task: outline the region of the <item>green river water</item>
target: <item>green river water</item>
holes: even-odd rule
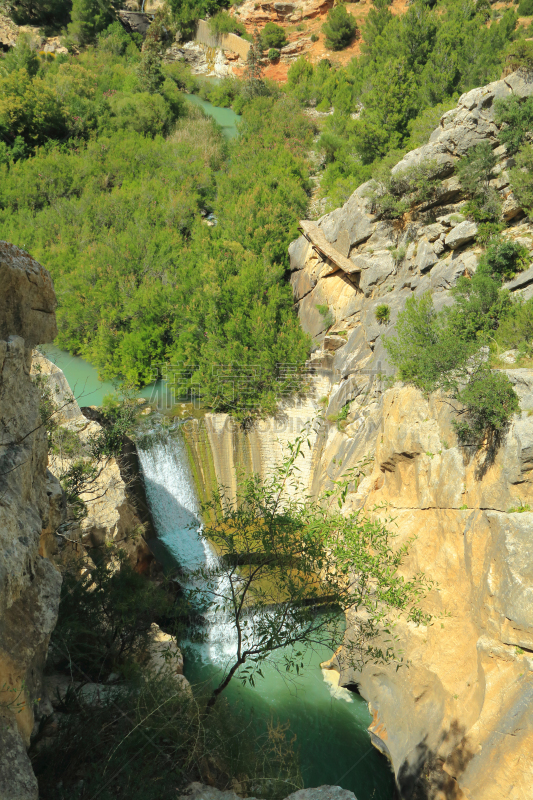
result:
[[[255,687],[245,686],[235,679],[225,692],[231,703],[252,714],[252,726],[261,733],[271,719],[290,723],[291,732],[296,735],[301,768],[305,786],[339,785],[354,792],[358,800],[392,800],[394,793],[394,781],[388,761],[372,747],[367,729],[371,718],[366,704],[360,696],[332,684],[331,678],[335,673],[321,670],[319,664],[331,656],[331,652],[308,650],[304,657],[304,667],[299,676],[289,679],[274,668],[264,667],[264,678],[257,678]],[[152,495],[147,489],[158,533],[168,552],[177,557],[175,542],[184,535],[187,513],[187,503],[172,497],[172,483],[176,472],[181,472],[181,485],[188,466],[183,463],[184,453],[161,451],[161,457],[154,451],[148,455],[154,465],[149,477],[145,473],[145,481],[150,484]],[[72,356],[49,344],[42,351],[62,369],[80,405],[101,405],[104,396],[116,390],[113,383],[99,381],[96,370],[81,358]],[[193,683],[214,683],[220,676],[220,661],[193,647],[185,648],[187,678]],[[231,110],[218,108],[195,96],[189,96],[189,100],[199,105],[223,127],[226,137],[236,136],[238,117]],[[165,503],[171,503],[167,515],[169,521],[158,524],[157,496],[165,497]],[[138,393],[152,402],[165,390],[161,382]],[[194,492],[192,479],[187,491]]]

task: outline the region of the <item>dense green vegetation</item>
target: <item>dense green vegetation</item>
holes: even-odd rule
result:
[[[520,38],[528,35],[526,28],[516,29],[518,16],[513,9],[493,13],[487,3],[457,0],[441,0],[435,5],[416,0],[403,15],[392,15],[387,0],[375,0],[362,28],[361,55],[345,67],[334,67],[327,58],[314,65],[301,57],[291,66],[285,91],[305,106],[315,107],[320,111],[335,111],[323,121],[320,145],[326,157],[326,168],[321,181],[322,194],[328,197],[331,209],[344,202],[356,187],[384,167],[391,166],[406,152],[425,143],[444,112],[454,107],[459,94],[499,78],[505,59],[512,66],[533,64],[533,43]],[[240,111],[242,87],[229,79],[205,95],[216,105],[230,105]],[[326,24],[327,46],[334,49],[347,43],[343,37],[351,18],[341,4],[329,13],[343,18],[337,24],[339,40],[335,40],[329,17]],[[504,112],[510,128],[514,128],[513,108]],[[514,109],[523,121],[531,111]],[[263,49],[279,46],[262,40]]]
[[[37,61],[29,47],[22,67],[20,54],[4,60],[5,77],[0,78],[0,127],[4,140],[1,149],[0,218],[4,237],[25,248],[50,268],[60,303],[58,344],[96,364],[103,379],[118,377],[131,384],[150,382],[164,362],[190,367],[186,377],[182,370],[178,389],[199,385],[207,403],[243,416],[270,409],[286,387],[281,378],[288,362],[297,370],[309,348],[292,308],[292,294],[285,280],[288,245],[307,206],[307,170],[304,158],[313,131],[295,100],[283,96],[250,98],[244,111],[238,146],[226,144],[215,124],[183,101],[171,68],[162,69],[157,50],[140,51],[116,22],[100,37],[97,45],[75,58],[59,57],[50,63]],[[201,219],[204,212],[212,211],[219,224],[209,229]]]
[[[336,110],[325,120],[321,142],[328,162],[322,181],[322,193],[330,198],[332,207],[344,202],[352,191],[375,172],[377,166],[385,158],[390,165],[397,162],[403,153],[425,143],[444,112],[453,107],[459,94],[499,77],[507,46],[514,36],[517,16],[512,9],[486,25],[486,8],[477,3],[442,0],[432,7],[418,0],[402,15],[393,16],[386,0],[375,0],[362,29],[361,55],[344,68],[335,68],[325,59],[315,66],[301,58],[289,70],[288,91],[306,105],[314,105],[321,111]],[[363,108],[355,119],[351,115],[359,109],[359,103]]]

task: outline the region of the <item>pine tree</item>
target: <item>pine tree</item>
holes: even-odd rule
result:
[[[250,47],[248,52],[244,74],[245,80],[245,89],[244,93],[249,97],[254,97],[266,94],[267,89],[262,78],[262,69],[261,65],[262,51],[261,39],[257,27],[254,30],[254,40]]]
[[[68,26],[68,39],[77,44],[83,46],[90,44],[94,42],[98,33],[106,28],[112,23],[114,19],[110,0],[73,0],[71,17],[71,21]]]
[[[157,14],[149,29],[142,48],[142,57],[137,71],[143,90],[153,94],[159,91],[164,81],[164,77],[161,66],[162,62],[161,45],[164,35],[163,15]]]

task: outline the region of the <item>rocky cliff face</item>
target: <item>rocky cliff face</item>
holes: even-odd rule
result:
[[[0,414],[0,717],[0,784],[3,798],[37,799],[37,785],[25,750],[33,727],[35,705],[40,698],[43,669],[49,636],[56,622],[61,578],[52,563],[38,555],[41,532],[55,529],[61,520],[61,489],[47,469],[47,442],[45,430],[40,425],[39,396],[30,376],[31,351],[36,344],[52,341],[56,333],[54,292],[49,273],[22,250],[4,242],[0,242]]]
[[[84,550],[108,544],[119,544],[127,552],[130,563],[140,572],[146,571],[154,558],[144,539],[153,537],[150,520],[142,512],[144,496],[140,497],[138,503],[135,495],[136,485],[140,482],[137,465],[131,464],[128,456],[136,451],[131,439],[124,443],[124,452],[120,458],[104,457],[98,462],[95,476],[80,494],[80,499],[86,504],[86,514],[80,519],[67,519],[63,529],[58,536],[55,531],[49,531],[41,537],[41,552],[46,556],[58,559],[66,541]],[[64,475],[73,464],[81,458],[89,462],[89,442],[102,432],[102,425],[97,421],[98,413],[94,408],[86,408],[83,414],[62,371],[38,351],[34,351],[32,361],[32,373],[46,389],[57,411],[54,415],[54,422],[77,442],[77,452],[59,446],[52,449],[49,455],[49,471],[58,478]]]
[[[405,567],[407,575],[422,570],[436,582],[425,603],[436,619],[429,628],[399,624],[397,633],[408,667],[368,667],[356,674],[343,659],[342,649],[328,666],[339,671],[341,685],[357,684],[373,710],[372,738],[391,758],[402,797],[481,800],[532,799],[531,759],[533,740],[533,512],[516,510],[533,505],[533,370],[508,368],[502,363],[519,396],[521,407],[496,453],[470,452],[459,446],[451,422],[453,412],[442,396],[425,397],[411,387],[386,388],[383,376],[391,372],[381,339],[391,330],[407,298],[430,290],[437,309],[451,302],[449,291],[461,274],[474,274],[481,249],[475,244],[476,226],[464,217],[462,188],[453,173],[458,159],[474,145],[489,140],[499,160],[493,185],[502,197],[507,236],[526,246],[533,258],[533,227],[510,192],[508,169],[514,163],[499,144],[494,114],[494,99],[515,94],[522,98],[533,94],[533,81],[517,73],[460,97],[458,107],[445,115],[425,146],[408,154],[393,172],[430,159],[439,182],[433,200],[402,226],[372,214],[367,185],[360,187],[344,206],[303,229],[312,232],[290,245],[292,283],[302,326],[314,337],[315,349],[310,364],[315,388],[304,405],[287,403],[276,420],[270,420],[248,435],[236,429],[221,415],[208,415],[201,430],[191,439],[194,451],[200,438],[211,455],[211,470],[224,485],[233,485],[226,465],[239,462],[264,473],[287,439],[293,438],[305,421],[321,410],[327,419],[315,436],[305,475],[309,490],[318,493],[361,459],[370,459],[366,477],[348,503],[370,510],[381,503],[396,520],[399,543],[414,538]],[[506,286],[527,298],[533,291],[532,266]],[[376,306],[385,303],[390,307],[390,323],[377,323]],[[339,421],[338,414],[348,403],[348,415]]]

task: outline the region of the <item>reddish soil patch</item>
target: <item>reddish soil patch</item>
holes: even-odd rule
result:
[[[323,14],[311,19],[302,21],[298,26],[294,23],[285,23],[278,20],[276,23],[285,29],[288,41],[292,43],[300,39],[309,37],[313,34],[318,35],[318,41],[311,43],[303,53],[306,59],[315,64],[326,57],[335,66],[345,66],[355,57],[359,56],[363,40],[360,33],[365,19],[373,5],[372,0],[360,0],[360,2],[345,3],[347,10],[353,15],[357,22],[359,32],[357,37],[350,46],[340,51],[332,51],[325,48],[324,39],[321,29],[326,19],[327,14]],[[287,79],[287,73],[294,59],[267,65],[263,72],[264,76],[279,83],[285,83]],[[405,13],[409,6],[409,0],[393,0],[390,9],[395,16]],[[507,2],[498,2],[492,5],[492,10],[503,10],[514,6]],[[532,23],[532,18],[519,18],[518,24],[526,26]],[[233,70],[238,77],[242,76],[243,71],[242,66],[235,66]],[[248,25],[248,31],[253,34],[254,25]],[[296,30],[297,26],[302,30]]]

